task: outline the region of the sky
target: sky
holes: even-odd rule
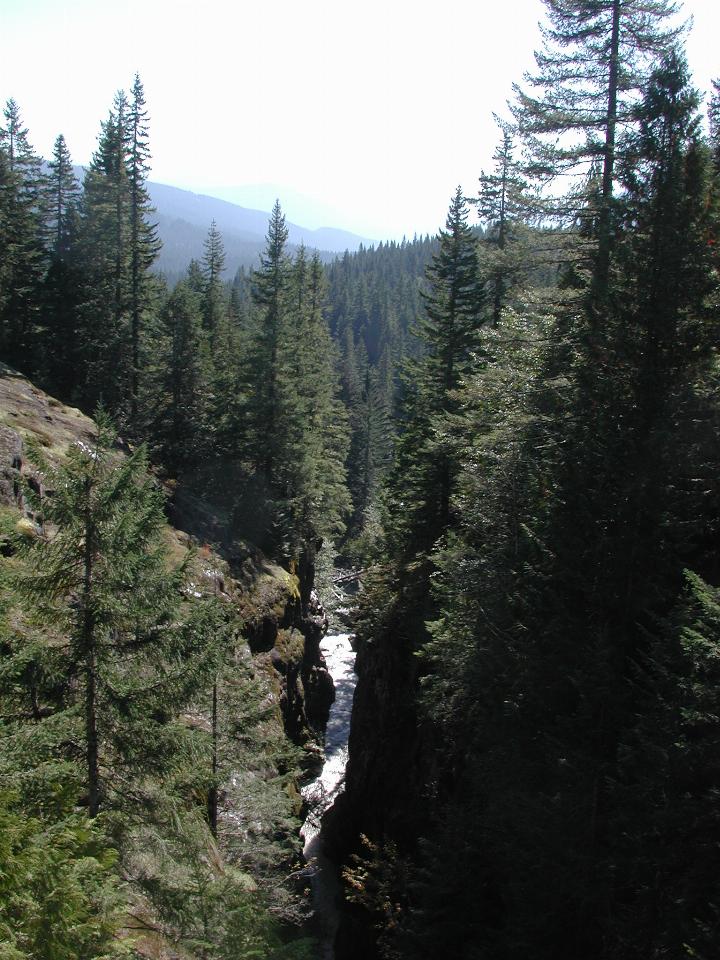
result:
[[[153,180],[230,199],[248,197],[247,185],[265,185],[256,196],[277,194],[289,218],[307,227],[336,226],[378,241],[438,231],[457,185],[474,195],[481,169],[489,169],[497,138],[492,112],[503,114],[513,85],[531,65],[543,12],[542,0],[256,0],[11,0],[0,0],[0,101],[15,98],[36,152],[49,157],[56,135],[63,133],[75,162],[86,165],[94,151],[100,129],[118,89],[130,89],[136,71],[142,76],[149,113]],[[686,0],[683,11],[696,21],[687,49],[696,85],[704,91],[720,73],[720,0]]]

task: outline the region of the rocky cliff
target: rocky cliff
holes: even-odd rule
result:
[[[422,633],[427,601],[410,582],[399,603],[395,601],[380,619],[383,628],[372,636],[360,617],[356,638],[358,680],[354,698],[345,791],[323,820],[323,834],[329,855],[344,868],[361,865],[361,894],[344,903],[335,946],[335,960],[372,960],[385,955],[378,947],[377,931],[387,924],[385,895],[393,896],[395,870],[402,870],[402,860],[416,856],[418,837],[424,833],[439,793],[446,787],[440,772],[443,745],[434,742],[433,731],[422,725],[417,708],[421,663],[415,655],[417,639]]]

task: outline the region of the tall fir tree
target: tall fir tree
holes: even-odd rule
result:
[[[479,268],[477,238],[467,223],[468,208],[459,186],[450,205],[445,228],[439,235],[439,250],[427,271],[429,291],[424,294],[424,315],[419,319],[416,334],[425,348],[421,356],[408,362],[404,375],[405,391],[402,400],[396,462],[390,481],[391,501],[403,504],[403,510],[397,512],[392,522],[393,536],[400,556],[407,559],[419,551],[427,554],[450,524],[451,501],[457,469],[456,457],[448,441],[448,421],[459,409],[458,390],[474,364],[474,353],[478,348],[484,298]]]
[[[716,173],[720,173],[720,80],[716,79],[712,81],[712,91],[708,106],[708,113],[710,142],[713,153]]]
[[[387,391],[382,388],[378,371],[367,365],[362,388],[350,412],[352,439],[348,462],[348,473],[351,479],[351,489],[353,504],[352,533],[361,534],[367,524],[377,518],[378,501],[381,483],[391,462],[392,446],[391,421],[387,400]]]
[[[487,225],[486,247],[491,251],[484,258],[484,271],[488,277],[487,283],[492,312],[492,325],[497,327],[509,293],[527,265],[530,251],[516,248],[522,234],[522,223],[530,218],[532,209],[527,180],[522,175],[519,162],[515,159],[512,133],[509,124],[498,121],[502,136],[493,158],[495,164],[493,173],[481,173],[479,194],[476,204],[478,215]]]
[[[49,171],[47,187],[49,199],[49,224],[51,232],[52,249],[55,255],[67,255],[68,239],[73,215],[76,211],[79,201],[79,185],[73,171],[72,159],[64,138],[61,133],[55,140],[52,158],[48,165]]]
[[[222,238],[214,219],[210,226],[204,243],[203,256],[201,262],[201,267],[203,282],[203,325],[212,340],[226,313],[226,297],[222,280],[222,276],[225,266],[225,253]]]
[[[544,47],[535,53],[537,71],[525,74],[524,87],[516,84],[513,111],[517,128],[530,154],[528,173],[546,187],[562,177],[584,171],[589,185],[594,164],[599,164],[599,189],[591,193],[586,216],[596,217],[591,276],[593,296],[597,298],[607,290],[613,233],[613,192],[617,179],[616,160],[623,152],[624,131],[632,125],[636,101],[658,59],[676,44],[684,29],[671,21],[678,12],[678,5],[668,0],[544,0],[549,21],[541,29]],[[566,224],[577,216],[578,202],[546,191],[546,212]]]
[[[71,157],[63,136],[59,135],[55,142],[52,159],[49,163],[48,188],[51,238],[50,261],[44,284],[44,317],[42,342],[45,359],[44,379],[51,391],[63,400],[70,400],[76,383],[77,343],[77,292],[82,280],[78,274],[77,253],[78,212],[80,201],[80,190],[73,171]]]
[[[430,587],[437,573],[435,553],[459,523],[457,500],[460,463],[454,428],[466,382],[476,365],[484,316],[484,296],[479,267],[477,236],[469,226],[467,204],[459,187],[450,203],[445,229],[439,232],[438,248],[427,271],[427,289],[423,296],[425,309],[416,326],[423,351],[404,365],[395,461],[387,477],[384,495],[385,540],[381,563],[368,579],[356,623],[359,679],[354,702],[363,706],[356,712],[351,733],[347,785],[352,823],[375,841],[385,836],[410,849],[428,815],[427,804],[417,804],[418,789],[424,791],[423,770],[433,764],[435,746],[417,709],[422,665],[417,654],[428,637],[426,623],[439,613]],[[391,806],[384,806],[380,796],[385,791],[394,798]],[[366,742],[372,744],[371,753],[363,753]]]
[[[268,486],[272,488],[278,468],[280,436],[279,432],[282,340],[286,333],[290,272],[286,249],[288,232],[280,205],[276,200],[269,223],[265,252],[261,259],[261,266],[253,275],[253,298],[257,313],[255,338],[248,374],[248,391],[252,398],[251,416],[256,470],[262,473]]]
[[[126,95],[121,90],[116,96],[107,120],[103,123],[97,149],[86,172],[80,218],[78,243],[83,281],[78,312],[79,397],[86,407],[93,408],[101,399],[121,422],[127,423],[129,418],[132,376],[131,262],[128,217],[130,197],[127,162],[129,145],[128,106]]]
[[[2,156],[2,218],[3,262],[0,275],[0,349],[5,359],[26,372],[34,373],[38,366],[37,358],[33,356],[34,338],[37,332],[41,302],[40,289],[46,266],[46,194],[40,159],[29,142],[27,129],[23,127],[20,111],[16,101],[9,99],[4,110],[5,125],[0,130],[0,152]]]
[[[131,348],[130,401],[130,422],[134,431],[138,429],[138,409],[140,389],[140,376],[143,363],[141,351],[143,316],[148,310],[152,300],[150,270],[156,259],[160,249],[156,226],[151,219],[154,214],[146,183],[150,167],[150,157],[148,133],[148,116],[143,86],[140,77],[136,74],[131,91],[131,98],[128,105],[128,136],[127,169],[129,236],[129,299]]]
[[[698,140],[697,101],[681,57],[672,54],[654,71],[637,117],[637,136],[626,145],[628,159],[617,171],[625,187],[613,237],[617,264],[599,345],[577,340],[567,352],[567,318],[559,318],[538,338],[534,359],[527,351],[471,388],[467,437],[475,450],[466,459],[461,480],[466,505],[460,535],[438,559],[441,618],[432,627],[427,703],[455,757],[453,800],[439,817],[442,835],[436,851],[449,841],[468,807],[482,812],[470,843],[469,869],[481,868],[474,892],[483,921],[479,933],[488,950],[549,958],[681,955],[683,943],[702,956],[708,927],[697,918],[713,916],[716,890],[698,894],[695,865],[682,849],[688,838],[667,805],[675,790],[682,707],[677,687],[696,684],[676,674],[682,658],[669,647],[665,626],[683,592],[683,565],[710,561],[691,480],[700,476],[715,505],[708,428],[716,416],[712,298],[717,279],[707,238],[713,219],[707,151]],[[680,898],[666,897],[661,877],[673,875],[696,899],[688,911]],[[465,886],[452,883],[426,900],[456,915],[446,897]],[[452,950],[466,950],[469,931],[458,929]],[[562,377],[550,374],[563,357]]]
[[[186,281],[181,281],[174,289],[164,308],[163,317],[166,328],[166,350],[161,377],[160,394],[155,406],[152,429],[153,435],[161,450],[161,460],[172,476],[178,476],[192,468],[198,459],[202,448],[207,399],[207,365],[203,362],[205,353],[202,332],[202,312],[200,295],[194,292]]]
[[[179,701],[186,703],[197,677],[208,677],[202,658],[215,655],[199,622],[185,625],[177,618],[184,572],[182,565],[169,570],[161,540],[164,518],[161,493],[147,473],[147,452],[142,446],[124,460],[113,450],[115,435],[105,414],[98,413],[98,434],[90,445],[80,441],[70,448],[66,464],[53,471],[37,449],[32,455],[55,494],[48,498],[29,492],[45,527],[45,534],[30,541],[26,554],[27,569],[20,586],[69,637],[67,668],[73,684],[81,689],[85,782],[89,816],[95,817],[103,804],[118,805],[118,795],[140,766],[147,770],[171,751],[173,734],[163,730]],[[143,741],[150,735],[154,739],[155,761],[143,756]],[[193,675],[188,649],[200,645]],[[184,646],[187,663],[179,670],[176,660]]]
[[[287,478],[291,523],[295,533],[292,556],[301,566],[301,583],[306,603],[314,577],[315,556],[323,539],[336,537],[344,531],[349,504],[345,467],[348,448],[347,414],[339,396],[336,351],[330,337],[323,311],[326,289],[323,267],[316,253],[308,263],[302,246],[293,265],[291,280],[290,331],[284,348],[288,351],[286,374],[288,381],[284,393],[289,403],[285,408],[281,430],[285,436],[292,439],[283,456]]]
[[[241,388],[245,398],[246,447],[252,466],[250,489],[239,500],[235,520],[245,526],[262,523],[258,535],[268,551],[300,571],[302,600],[307,601],[312,581],[315,555],[323,538],[341,532],[349,503],[345,479],[345,460],[347,452],[347,427],[345,410],[340,399],[335,353],[324,316],[325,290],[323,268],[317,256],[309,261],[302,246],[294,262],[285,253],[287,229],[278,203],[270,220],[266,252],[253,278],[254,309],[250,324],[250,341],[242,357]]]

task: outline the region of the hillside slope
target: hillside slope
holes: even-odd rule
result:
[[[173,507],[174,526],[168,524],[162,535],[168,563],[175,565],[191,551],[186,604],[221,602],[233,627],[234,646],[225,665],[222,686],[217,674],[213,686],[170,722],[197,740],[201,757],[205,740],[216,733],[212,702],[221,701],[219,744],[221,761],[216,841],[199,821],[198,788],[184,771],[172,799],[163,797],[170,785],[148,770],[143,787],[154,800],[147,808],[139,805],[118,846],[117,880],[124,887],[120,935],[133,938],[138,955],[159,960],[195,955],[191,931],[197,919],[188,885],[196,855],[218,892],[201,909],[222,912],[230,876],[238,879],[232,896],[261,896],[293,938],[306,913],[300,890],[285,887],[285,878],[302,864],[297,831],[302,808],[297,779],[301,771],[314,765],[318,752],[315,733],[325,721],[334,692],[318,645],[327,622],[319,604],[300,610],[297,579],[246,542],[211,544],[200,538],[213,507],[192,498]],[[32,463],[32,447],[39,448],[51,469],[62,465],[71,444],[92,447],[96,430],[93,420],[46,394],[17,372],[0,362],[0,575],[8,589],[0,607],[0,639],[6,659],[37,630],[53,629],[34,619],[13,592],[23,555],[18,539],[47,535],[26,497],[27,485],[49,498],[54,495]],[[6,745],[0,753],[0,774],[7,783],[12,738],[27,736],[30,720],[15,716],[13,723],[1,721]],[[0,690],[5,721],[20,687],[7,688],[7,676]],[[180,924],[171,905],[179,898],[188,900]],[[157,812],[166,803],[180,818],[171,822]],[[48,703],[41,716],[51,722],[55,708]],[[34,776],[33,760],[28,758],[23,776]],[[47,757],[50,763],[62,762],[62,755],[56,750]],[[173,833],[181,821],[191,833]],[[118,457],[129,447],[118,439]],[[54,644],[68,642],[58,631]],[[232,732],[242,728],[242,739]]]

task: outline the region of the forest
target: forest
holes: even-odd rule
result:
[[[159,246],[148,190],[151,121],[140,76],[113,100],[81,184],[61,134],[47,163],[35,151],[16,101],[7,101],[0,143],[0,957],[10,960],[252,960],[436,960],[713,960],[720,935],[720,79],[703,105],[682,51],[687,30],[671,0],[548,0],[533,70],[518,81],[476,194],[451,189],[446,223],[436,237],[378,244],[323,264],[315,251],[290,247],[281,204],[275,203],[259,264],[226,280],[222,235],[211,222],[202,254],[172,286],[156,268]],[[333,572],[350,569],[362,582],[349,618],[358,661],[344,789],[323,820],[323,842],[343,885],[332,951],[320,939],[301,847],[302,787],[317,768],[332,694],[320,647]]]

